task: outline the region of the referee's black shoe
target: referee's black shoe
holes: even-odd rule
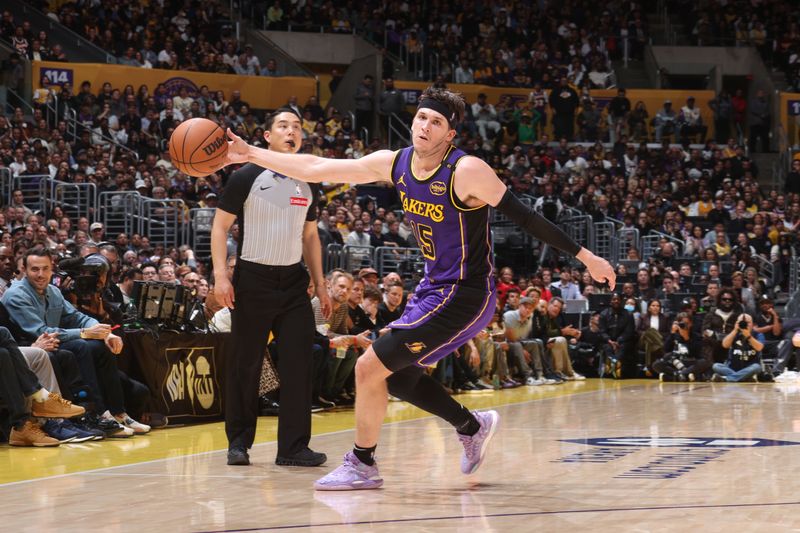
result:
[[[227,459],[227,465],[242,466],[250,465],[249,455],[246,449],[242,447],[235,447],[228,450]]]
[[[325,463],[328,457],[323,453],[315,452],[308,448],[306,448],[291,456],[285,457],[278,456],[275,461],[276,465],[285,466],[297,466],[308,467],[319,466]]]

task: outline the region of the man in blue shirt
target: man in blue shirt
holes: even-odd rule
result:
[[[123,426],[122,430],[109,436],[119,437],[148,432],[151,428],[134,420],[125,412],[122,388],[114,355],[121,353],[123,345],[122,339],[112,333],[110,325],[101,323],[77,310],[65,300],[60,290],[50,283],[53,272],[53,258],[47,249],[35,248],[27,252],[24,263],[25,278],[7,289],[1,301],[8,311],[12,321],[18,325],[30,339],[35,339],[43,333],[57,333],[61,348],[74,353],[84,380],[88,386],[97,411],[103,418],[115,420]]]
[[[579,286],[571,281],[571,272],[566,268],[560,273],[560,281],[551,283],[551,288],[556,288],[560,290],[562,299],[567,300],[576,300],[583,299],[582,295],[581,295]]]

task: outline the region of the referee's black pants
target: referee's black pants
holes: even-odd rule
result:
[[[288,457],[308,447],[311,431],[311,373],[312,349],[315,328],[312,307],[307,293],[309,274],[301,264],[286,266],[267,266],[240,260],[237,263],[233,281],[235,296],[232,324],[233,352],[228,354],[225,406],[226,432],[230,448],[239,447],[250,448],[254,442],[258,412],[258,388],[263,360],[270,331],[275,335],[280,353],[277,364],[280,383],[280,408],[278,428],[278,457]]]

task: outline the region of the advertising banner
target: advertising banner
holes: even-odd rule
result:
[[[282,77],[278,78],[156,69],[151,69],[109,64],[99,64],[46,62],[32,61],[32,77],[34,89],[39,88],[43,75],[53,84],[61,87],[68,82],[73,88],[73,92],[77,92],[84,81],[89,81],[92,85],[92,91],[97,94],[105,82],[111,83],[112,87],[122,90],[125,86],[131,84],[137,91],[140,85],[146,85],[152,95],[158,83],[164,84],[172,95],[176,95],[181,87],[186,87],[191,95],[197,94],[202,86],[207,86],[211,92],[222,90],[227,101],[234,90],[240,90],[242,99],[257,109],[274,109],[286,103],[290,96],[297,96],[299,102],[304,103],[309,96],[316,95],[316,80],[309,77]]]

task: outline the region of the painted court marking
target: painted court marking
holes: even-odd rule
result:
[[[346,525],[350,526],[359,525],[374,525],[383,524],[428,522],[454,520],[536,516],[542,516],[566,514],[603,513],[646,511],[680,510],[742,508],[789,506],[795,506],[800,505],[800,501],[792,501],[788,502],[774,502],[739,504],[678,505],[672,506],[659,506],[587,509],[567,509],[563,510],[507,513],[494,513],[471,515],[457,515],[436,517],[391,519],[368,521],[316,523],[312,524],[302,524],[266,527],[262,528],[249,528],[214,530],[201,531],[197,533],[238,533],[294,529],[303,529],[315,527],[332,527]]]

